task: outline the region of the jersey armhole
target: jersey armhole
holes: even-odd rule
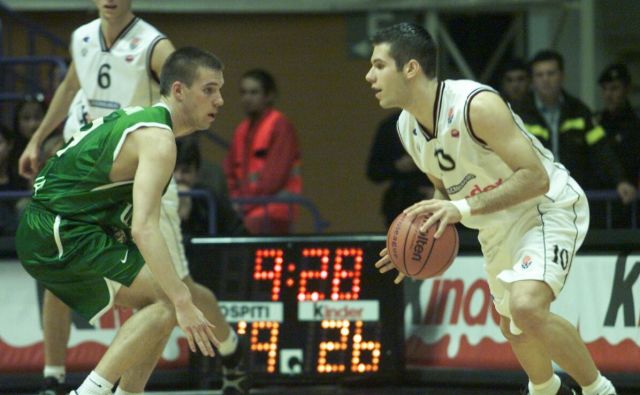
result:
[[[478,88],[470,93],[467,98],[465,102],[464,111],[464,121],[468,131],[473,141],[474,141],[484,148],[490,150],[488,144],[474,133],[470,117],[470,105],[472,100],[480,93],[484,92],[488,92],[497,93],[490,89],[482,88]]]
[[[151,69],[152,63],[152,57],[156,46],[160,41],[169,39],[166,36],[160,35],[153,40],[149,46],[149,49],[147,53],[146,64],[146,68],[150,79],[154,80],[158,85],[160,81],[159,76]]]
[[[126,128],[123,132],[114,150],[113,157],[113,161],[116,160],[121,150],[127,136],[131,133],[142,128],[149,127],[164,129],[171,133],[173,133],[171,128],[167,125],[162,123],[156,122],[138,122]]]

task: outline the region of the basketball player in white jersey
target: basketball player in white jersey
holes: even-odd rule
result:
[[[159,101],[159,77],[162,66],[174,49],[170,41],[154,27],[134,15],[131,10],[131,0],[94,0],[99,12],[99,18],[78,28],[72,33],[71,48],[72,63],[64,80],[56,91],[46,116],[19,160],[22,175],[31,176],[37,172],[41,142],[67,117],[64,132],[66,142],[86,122],[104,116],[121,107],[136,106],[150,106]],[[225,395],[246,394],[250,388],[248,378],[241,365],[242,357],[236,333],[226,322],[211,291],[193,281],[189,274],[188,264],[182,243],[178,205],[177,186],[173,178],[162,200],[161,221],[161,230],[168,245],[172,261],[179,276],[188,286],[196,303],[215,326],[214,334],[222,341],[218,350],[223,360],[223,387]],[[44,393],[50,394],[63,391],[63,386],[59,385],[65,378],[65,359],[71,324],[70,309],[49,291],[45,291],[43,310],[43,323],[45,354],[45,378]]]
[[[437,48],[427,30],[417,25],[403,23],[380,31],[373,39],[372,66],[366,76],[382,108],[400,107],[404,109],[396,125],[400,140],[418,167],[426,173],[437,189],[434,199],[418,202],[404,211],[411,216],[423,213],[432,215],[422,229],[438,223],[435,237],[439,237],[447,224],[460,222],[470,228],[478,229],[489,284],[496,308],[501,317],[501,328],[529,379],[527,393],[534,395],[576,394],[555,375],[552,366],[553,360],[580,384],[583,395],[615,395],[616,391],[610,382],[600,374],[576,329],[566,320],[550,312],[550,305],[562,288],[574,257],[586,234],[589,218],[588,204],[583,191],[568,173],[536,139],[526,132],[520,119],[492,88],[472,81],[436,80]],[[394,268],[384,249],[376,266],[384,273]],[[399,283],[404,277],[400,273],[394,282]]]

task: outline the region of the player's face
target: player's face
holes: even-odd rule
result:
[[[544,98],[556,99],[561,93],[563,78],[563,73],[555,60],[548,60],[534,63],[532,67],[532,79],[534,91],[540,96]]]
[[[378,45],[374,46],[371,62],[372,66],[366,75],[365,78],[375,92],[375,96],[378,100],[381,107],[383,108],[402,107],[406,93],[406,81],[401,70],[397,70],[395,60],[389,55],[390,45],[386,43],[383,43]]]
[[[529,80],[527,72],[523,70],[510,70],[505,73],[502,80],[502,86],[503,94],[510,100],[521,100],[527,94],[529,87]]]
[[[221,70],[216,70],[208,68],[200,67],[196,73],[196,77],[190,87],[185,87],[184,105],[188,112],[191,126],[196,130],[203,130],[208,129],[215,119],[219,109],[224,103],[221,93],[221,89],[224,83],[223,74]]]
[[[624,107],[627,97],[629,91],[628,87],[620,81],[614,80],[615,81],[605,82],[601,84],[601,91],[604,104],[605,108],[609,111],[614,112]]]
[[[130,12],[131,8],[131,4],[132,0],[94,0],[94,4],[95,3],[100,15],[100,17],[109,20],[117,19],[121,18],[125,16]]]
[[[261,82],[253,78],[248,77],[242,79],[240,83],[240,93],[241,103],[246,114],[249,115],[261,114],[271,103],[271,99],[265,92]]]

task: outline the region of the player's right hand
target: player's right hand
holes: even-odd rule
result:
[[[191,351],[196,352],[198,348],[203,355],[213,357],[215,354],[213,347],[219,345],[220,341],[215,336],[213,332],[215,326],[209,322],[203,314],[193,303],[189,302],[182,306],[175,306],[177,322],[180,327],[185,334]]]
[[[39,161],[40,157],[40,148],[38,144],[33,140],[30,140],[25,149],[21,155],[19,159],[19,174],[23,177],[29,179],[33,179],[39,171],[40,163]]]
[[[375,267],[379,270],[380,273],[385,273],[391,270],[396,269],[395,265],[392,263],[390,258],[388,254],[387,248],[384,248],[380,253],[381,258],[375,263]],[[405,278],[404,274],[398,271],[398,274],[394,280],[394,284],[399,284]]]

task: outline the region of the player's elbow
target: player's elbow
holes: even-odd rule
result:
[[[533,189],[536,193],[536,195],[542,195],[546,194],[549,190],[550,186],[550,182],[549,177],[545,169],[541,165],[534,170],[531,178],[533,181]]]
[[[156,229],[149,221],[133,221],[131,229],[131,234],[134,241],[138,244],[144,244],[146,240],[150,240],[149,239]]]

